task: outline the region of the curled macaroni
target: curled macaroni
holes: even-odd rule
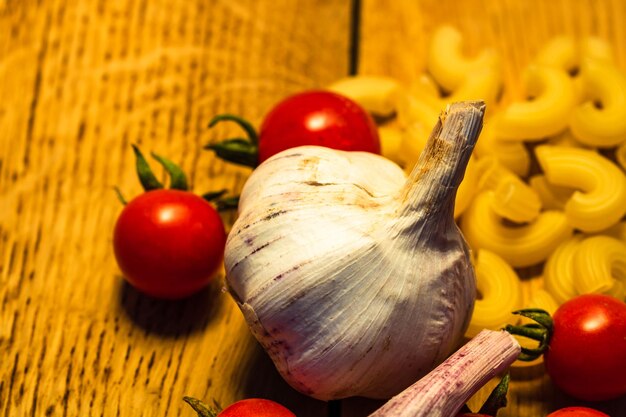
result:
[[[433,33],[426,62],[428,70],[435,80],[447,91],[453,91],[463,83],[467,75],[477,70],[488,68],[499,68],[499,59],[495,51],[491,49],[484,49],[478,55],[473,58],[469,58],[464,55],[462,50],[463,44],[463,38],[461,33],[455,28],[449,25],[440,26],[434,33]]]
[[[385,157],[403,166],[401,163],[403,133],[399,128],[388,126],[380,126],[378,130],[381,146],[381,154]]]
[[[564,214],[558,211],[543,211],[532,223],[521,226],[509,226],[504,224],[492,208],[495,195],[492,191],[484,191],[477,195],[461,217],[461,229],[470,246],[476,250],[482,248],[489,250],[499,255],[513,267],[524,267],[534,265],[544,261],[560,243],[570,237],[573,231]]]
[[[520,179],[512,175],[502,178],[494,190],[494,203],[492,207],[495,213],[514,222],[522,223],[534,221],[539,215],[541,208],[541,202],[536,192]]]
[[[520,223],[529,222],[533,221],[538,216],[541,209],[541,201],[537,193],[528,185],[517,176],[506,168],[493,157],[487,157],[480,160],[477,165],[477,170],[479,173],[479,177],[477,185],[480,190],[493,190],[495,195],[492,208],[496,214],[509,220]]]
[[[527,92],[533,99],[512,103],[504,109],[498,120],[497,136],[503,139],[533,141],[542,140],[549,136],[555,135],[567,127],[570,113],[576,103],[573,82],[565,71],[548,67],[530,66],[525,73],[525,83]]]
[[[529,180],[529,184],[538,195],[544,209],[553,210],[563,210],[568,200],[570,199],[574,189],[567,187],[562,187],[553,185],[546,179],[545,175],[538,174],[533,176]]]
[[[428,74],[420,74],[409,86],[407,92],[411,95],[429,105],[435,109],[443,108],[439,88],[433,79]]]
[[[624,283],[626,283],[626,243],[611,237],[598,235],[586,238],[579,245],[574,257],[574,286],[579,294],[591,293],[606,293],[624,300]]]
[[[577,292],[574,285],[574,256],[579,246],[583,239],[583,235],[575,235],[559,244],[548,258],[545,264],[543,273],[545,289],[551,294],[558,303],[562,303],[577,295]]]
[[[496,159],[516,174],[523,177],[528,174],[530,167],[530,154],[522,142],[499,140],[496,135],[497,123],[497,115],[485,122],[484,126],[475,148],[474,152],[481,160],[485,157],[491,157]]]
[[[529,302],[525,303],[526,308],[539,308],[544,310],[553,315],[558,308],[559,304],[549,292],[540,288],[538,289],[531,290]]]
[[[392,78],[380,76],[361,76],[346,77],[335,82],[328,87],[329,90],[345,96],[352,99],[361,105],[367,111],[378,116],[387,117],[392,115],[396,109],[396,105],[395,101],[397,92],[400,88],[400,84]]]
[[[457,218],[465,211],[470,204],[477,190],[478,177],[475,158],[470,157],[465,173],[464,177],[458,188],[455,200],[454,217]]]
[[[611,65],[603,64],[593,61],[587,61],[583,67],[581,73],[584,91],[587,100],[573,110],[570,122],[570,127],[574,135],[581,143],[598,147],[611,147],[623,143],[626,139],[626,78],[619,69]]]
[[[398,155],[398,159],[408,175],[411,171],[419,156],[425,147],[427,141],[430,133],[423,124],[416,122],[407,126],[403,131],[402,141],[401,144],[402,152]]]
[[[479,295],[476,300],[473,313],[466,336],[472,337],[485,328],[496,330],[509,323],[515,323],[516,317],[510,313],[521,307],[522,294],[520,281],[518,276],[511,266],[506,263],[503,259],[494,253],[487,250],[479,250],[475,260],[476,284]]]
[[[588,146],[584,145],[577,140],[573,135],[569,129],[568,129],[550,138],[547,142],[548,144],[557,146],[576,147],[588,148]]]
[[[582,38],[580,44],[580,51],[582,59],[601,61],[607,63],[614,63],[614,54],[611,45],[605,40],[595,36],[587,36]]]
[[[535,63],[539,65],[544,66],[561,69],[567,72],[574,72],[577,68],[579,64],[579,49],[577,43],[574,38],[567,36],[560,36],[552,39],[545,44],[536,55]]]
[[[399,92],[397,98],[397,113],[398,123],[403,127],[404,127],[417,123],[421,124],[429,132],[437,122],[439,117],[440,109],[434,106],[427,100],[421,99],[417,96],[408,92]]]
[[[488,67],[483,69],[477,70],[467,75],[462,84],[458,88],[454,90],[450,96],[446,97],[445,102],[449,103],[454,102],[468,100],[483,100],[486,104],[488,114],[492,113],[492,108],[495,104],[502,88],[502,81],[500,72],[496,68]]]
[[[618,222],[626,213],[626,175],[614,164],[608,159],[591,150],[579,149],[546,145],[540,145],[535,150],[535,155],[548,181],[552,184],[569,187],[577,189],[565,204],[564,210],[568,221],[573,227],[586,232],[595,232],[605,229]]]
[[[614,62],[613,52],[609,43],[599,37],[591,36],[584,37],[578,41],[572,37],[566,36],[558,36],[548,41],[536,56],[535,63],[541,65],[557,68],[564,70],[575,76],[578,72],[581,62],[592,60],[608,63]]]

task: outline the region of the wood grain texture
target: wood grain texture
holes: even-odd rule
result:
[[[626,2],[619,0],[556,0],[552,1],[486,0],[459,1],[451,0],[403,0],[392,2],[380,0],[362,0],[358,74],[391,76],[407,84],[415,80],[426,68],[426,55],[431,33],[441,24],[453,24],[464,34],[464,49],[469,56],[486,46],[494,47],[503,59],[503,74],[505,86],[503,101],[522,96],[521,81],[522,71],[546,41],[557,35],[569,35],[574,36],[595,35],[610,42],[614,46],[617,65],[626,70]],[[557,408],[582,403],[557,392],[541,369],[535,369],[515,373],[511,386],[508,407],[497,414],[502,417],[540,417]],[[343,417],[357,417],[366,415],[381,403],[357,399],[344,402]],[[615,401],[591,405],[615,417],[626,416],[626,398]],[[497,381],[492,381],[469,402],[472,409],[477,410]],[[524,292],[527,300],[531,288],[541,286],[540,279],[524,279]]]
[[[123,283],[113,257],[111,237],[113,226],[121,207],[111,188],[117,184],[129,198],[140,193],[130,143],[165,155],[182,165],[198,193],[225,187],[237,192],[248,172],[215,160],[201,145],[238,132],[226,123],[209,132],[206,124],[217,112],[236,112],[256,123],[273,103],[289,93],[326,84],[347,73],[350,2],[322,0],[292,1],[217,0],[167,1],[0,1],[0,416],[191,416],[195,414],[181,399],[187,394],[226,405],[242,397],[259,396],[276,399],[303,416],[326,416],[326,404],[305,398],[286,386],[250,335],[235,304],[221,290],[221,278],[196,297],[180,302],[164,302],[145,297]]]

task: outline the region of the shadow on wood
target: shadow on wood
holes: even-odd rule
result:
[[[318,400],[312,398],[300,393],[288,385],[277,371],[272,361],[259,344],[257,343],[250,356],[245,368],[247,371],[242,381],[243,390],[246,398],[255,397],[265,398],[278,402],[294,412],[299,417],[324,417],[328,415],[328,403]]]
[[[217,315],[219,308],[218,298],[221,292],[221,280],[213,280],[208,286],[192,296],[178,300],[166,300],[149,296],[140,292],[125,281],[120,285],[119,298],[120,306],[132,322],[149,333],[167,337],[177,338],[195,332],[203,331],[213,319],[218,319]]]

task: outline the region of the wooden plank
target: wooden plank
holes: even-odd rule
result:
[[[502,57],[504,66],[505,97],[519,95],[522,69],[528,64],[543,44],[553,36],[564,34],[577,36],[593,34],[609,41],[615,48],[617,65],[626,69],[626,35],[623,28],[626,18],[626,4],[619,0],[590,1],[586,0],[525,1],[507,0],[485,0],[465,1],[443,0],[404,0],[392,2],[380,0],[362,0],[358,73],[372,75],[388,75],[408,84],[425,71],[426,55],[431,32],[441,24],[453,24],[464,34],[465,50],[470,56],[486,45],[496,48]],[[559,407],[581,403],[558,392],[541,371],[517,374],[511,385],[508,407],[497,415],[504,417],[511,416],[521,417],[542,416]],[[343,417],[365,416],[381,402],[361,400],[344,401]],[[592,405],[613,416],[626,415],[626,398],[620,400]],[[477,409],[493,386],[493,381],[469,402],[473,409]],[[526,280],[526,289],[537,284],[537,280]]]
[[[272,398],[290,407],[301,417],[326,415],[326,404],[298,394],[283,382],[269,361],[252,339],[234,302],[221,291],[221,279],[190,300],[169,303],[144,297],[123,283],[113,257],[111,237],[114,223],[121,208],[111,188],[117,184],[127,196],[137,195],[141,190],[134,174],[131,142],[174,159],[190,174],[195,192],[227,187],[237,193],[248,171],[215,160],[201,145],[237,132],[234,126],[220,126],[209,132],[206,125],[213,115],[226,111],[241,114],[257,124],[273,102],[297,90],[322,86],[348,73],[349,1],[225,1],[221,0],[159,1],[48,1],[0,2],[0,260],[0,416],[191,416],[195,414],[181,400],[186,394],[227,405],[237,399],[254,396]]]

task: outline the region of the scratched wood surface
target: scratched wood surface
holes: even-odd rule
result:
[[[226,111],[241,114],[257,124],[273,102],[294,91],[324,85],[348,72],[349,1],[308,0],[299,2],[242,0],[94,1],[0,1],[0,416],[192,416],[196,414],[181,400],[187,394],[226,405],[242,397],[259,396],[278,400],[303,416],[326,416],[327,404],[306,398],[290,389],[281,379],[251,337],[236,306],[221,290],[220,278],[205,291],[184,302],[161,302],[141,295],[123,283],[113,257],[111,239],[114,222],[121,208],[111,188],[118,184],[128,198],[141,192],[134,173],[131,142],[172,158],[189,173],[196,192],[226,187],[237,192],[247,172],[214,160],[200,145],[237,131],[222,125],[209,133],[207,123],[214,114]]]
[[[530,62],[543,44],[554,36],[563,34],[575,36],[596,35],[613,44],[617,64],[626,71],[626,3],[622,0],[552,0],[548,1],[488,0],[457,1],[451,0],[402,0],[398,1],[362,0],[359,52],[358,73],[390,76],[408,84],[425,71],[426,55],[430,35],[436,27],[442,24],[452,24],[463,33],[465,52],[470,55],[487,45],[496,48],[503,60],[503,75],[505,86],[502,101],[520,97],[522,69]],[[541,417],[558,408],[571,405],[589,405],[604,411],[613,417],[626,417],[626,398],[598,404],[582,403],[566,396],[553,387],[540,366],[514,373],[509,396],[509,405],[497,415],[503,417]],[[357,417],[365,415],[381,403],[359,400],[344,401],[343,417]],[[473,410],[478,409],[494,385],[494,380],[469,402]],[[528,279],[523,283],[526,297],[532,288],[542,286],[539,279]]]
[[[128,197],[141,192],[133,172],[132,142],[175,159],[189,174],[197,192],[225,187],[237,191],[249,172],[220,162],[199,148],[203,144],[237,131],[227,124],[209,132],[205,125],[214,114],[225,111],[240,113],[257,124],[271,104],[290,92],[324,85],[348,73],[349,0],[264,1],[246,0],[137,1],[0,1],[0,416],[194,416],[181,399],[184,394],[224,403],[255,395],[274,399],[290,407],[299,417],[328,416],[328,405],[299,395],[285,384],[249,334],[235,304],[222,292],[220,278],[204,292],[183,302],[164,302],[145,297],[125,285],[114,262],[111,245],[111,229],[121,208],[111,189],[117,184]],[[563,33],[596,33],[615,44],[619,65],[626,64],[625,5],[620,1],[486,1],[420,0],[402,1],[362,0],[359,72],[390,75],[408,82],[424,69],[424,55],[429,34],[438,23],[452,22],[466,34],[468,52],[490,42],[506,56],[505,79],[512,92],[519,85],[519,69],[549,35]],[[509,407],[502,416],[544,416],[547,410],[573,402],[554,390],[545,376],[514,380]],[[378,402],[344,400],[342,417],[364,417]],[[626,416],[624,400],[600,405],[614,417]],[[472,401],[476,405],[484,396],[484,391]]]

